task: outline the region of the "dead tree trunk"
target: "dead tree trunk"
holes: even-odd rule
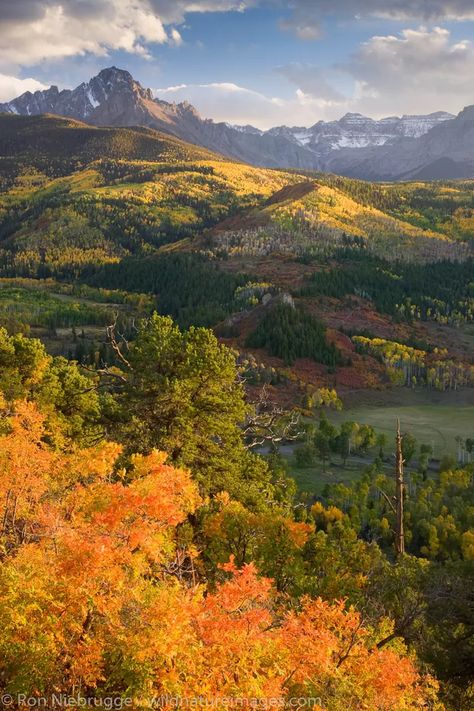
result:
[[[396,451],[396,470],[395,474],[396,478],[396,519],[395,542],[395,549],[397,557],[401,556],[405,551],[404,522],[404,473],[403,468],[404,462],[402,450],[402,436],[400,430],[400,422],[397,418]]]

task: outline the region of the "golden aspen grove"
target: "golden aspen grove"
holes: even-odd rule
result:
[[[457,65],[472,54],[472,43],[428,23],[472,15],[462,2],[354,3],[358,32],[347,33],[348,3],[134,0],[0,2],[0,179],[0,707],[5,708],[208,709],[326,711],[473,711],[474,703],[474,163],[469,153],[474,133],[474,108],[368,119],[353,108],[376,101],[389,83],[392,103],[401,89],[391,75],[373,88],[374,72],[355,77],[371,53],[390,47],[373,66],[386,73],[410,62],[409,108],[420,93],[413,44],[423,43],[423,72],[430,72],[434,49],[460,74],[449,93],[451,103],[462,79]],[[266,72],[265,87],[304,76],[282,99],[227,81],[226,60],[232,55],[258,75],[261,36],[278,45],[283,58],[303,39],[307,48],[354,46],[344,66],[333,57],[323,71],[303,59]],[[113,66],[82,82],[97,57],[111,56],[153,74],[154,89],[146,89],[127,71]],[[419,29],[356,41],[376,23],[406,22],[416,16]],[[223,120],[210,120],[179,96],[185,91],[196,97],[211,96]],[[326,83],[325,74],[349,73],[355,87],[352,99]],[[225,33],[230,19],[237,34],[245,25],[246,41],[236,49]],[[205,75],[199,66],[220,42],[225,49]],[[54,69],[64,86],[81,76],[77,89],[43,85]],[[338,41],[325,40],[326,15],[337,19]],[[172,72],[184,55],[192,80]],[[284,114],[292,126],[262,126]],[[194,34],[209,21],[207,44]],[[8,39],[13,69],[2,65]],[[405,52],[403,61],[386,64],[395,52]],[[26,90],[17,99],[6,95],[19,86]],[[27,63],[36,51],[42,63]]]

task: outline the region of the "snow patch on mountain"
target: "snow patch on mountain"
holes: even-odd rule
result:
[[[360,114],[348,113],[337,121],[325,122],[321,121],[308,129],[280,127],[267,132],[273,135],[282,135],[304,147],[312,150],[317,153],[324,153],[330,150],[365,148],[376,146],[381,146],[394,141],[401,137],[407,137],[418,138],[443,121],[454,119],[453,115],[443,112],[438,112],[427,116],[415,116],[389,117],[378,120],[371,119]]]
[[[392,174],[385,164],[372,168],[374,161],[388,152],[395,155],[403,142],[408,155],[416,153],[415,143],[454,120],[451,114],[439,112],[423,116],[410,115],[392,116],[376,120],[357,113],[348,113],[337,121],[318,121],[312,126],[279,126],[263,131],[253,126],[216,123],[211,119],[202,118],[193,106],[186,102],[175,104],[154,98],[151,90],[143,87],[128,71],[110,67],[76,88],[59,91],[55,85],[44,91],[27,92],[7,104],[0,104],[0,111],[28,116],[47,113],[78,119],[99,126],[143,126],[160,130],[189,142],[255,165],[310,170],[328,170],[348,175],[376,176]],[[396,176],[402,173],[403,166],[395,171]],[[421,154],[418,163],[423,164],[424,158]]]
[[[96,107],[100,106],[100,101],[97,101],[94,96],[91,89],[89,88],[88,88],[86,93],[89,102],[93,108],[98,108]]]

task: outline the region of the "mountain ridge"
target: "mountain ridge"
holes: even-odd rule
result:
[[[466,142],[464,134],[469,138],[474,130],[474,107],[468,107],[456,117],[441,111],[425,115],[407,115],[387,117],[377,120],[355,113],[346,113],[341,119],[327,122],[319,121],[309,128],[280,126],[263,131],[252,126],[236,126],[203,118],[189,102],[171,103],[154,97],[151,89],[144,88],[127,70],[111,67],[101,71],[97,76],[73,89],[60,90],[55,85],[44,91],[26,92],[16,99],[0,105],[0,112],[27,116],[50,113],[82,121],[95,126],[132,127],[136,126],[150,128],[170,134],[177,138],[238,160],[262,167],[330,172],[357,178],[376,180],[398,180],[413,178],[419,173],[424,179],[466,177],[474,176],[474,142]],[[436,148],[437,137],[442,150]]]

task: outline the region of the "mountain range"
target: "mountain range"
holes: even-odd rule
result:
[[[377,121],[351,112],[336,121],[319,121],[309,128],[282,126],[263,131],[251,126],[235,126],[202,118],[189,102],[171,103],[155,98],[151,90],[143,87],[126,71],[113,67],[102,70],[96,77],[72,90],[59,90],[55,85],[44,91],[28,92],[11,101],[0,105],[0,112],[22,115],[54,114],[79,120],[95,126],[142,127],[160,130],[188,142],[257,166],[328,172],[371,180],[389,180],[461,178],[474,177],[474,107],[467,107],[457,117],[442,111],[423,116],[388,117]]]

